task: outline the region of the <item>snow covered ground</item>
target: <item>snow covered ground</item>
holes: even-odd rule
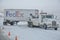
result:
[[[16,35],[18,39],[19,40],[60,40],[60,29],[56,30],[58,31],[54,30],[46,30],[38,28],[30,28],[26,26],[2,26],[5,28],[3,29],[7,35],[9,31],[11,35],[10,36],[10,40],[15,40]]]
[[[10,39],[11,40],[15,40],[16,35],[17,37],[17,39],[20,40],[60,40],[60,27],[57,31],[55,30],[46,30],[38,28],[30,28],[25,25],[23,26],[20,25],[16,26],[17,25],[13,26],[3,26],[3,17],[0,17],[0,27],[5,27],[2,29],[5,33],[3,34],[6,34]],[[8,35],[9,31],[11,35],[10,34],[10,38]],[[21,25],[21,22],[20,23]],[[6,36],[5,35],[5,37],[6,37]]]

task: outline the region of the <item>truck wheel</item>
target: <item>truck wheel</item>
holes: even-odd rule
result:
[[[14,23],[12,22],[9,24],[14,25]]]
[[[32,24],[28,24],[28,27],[32,27]]]
[[[54,30],[57,30],[57,28],[54,28]]]
[[[32,27],[32,22],[28,22],[28,27]]]
[[[11,25],[13,25],[12,23]]]
[[[47,29],[47,25],[45,23],[43,26],[44,29]]]
[[[3,25],[7,25],[7,22],[3,22]]]

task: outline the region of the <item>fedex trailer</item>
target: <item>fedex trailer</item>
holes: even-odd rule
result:
[[[10,25],[14,25],[15,22],[16,24],[20,21],[28,21],[28,20],[30,16],[30,14],[31,14],[35,15],[39,13],[39,10],[37,9],[4,9],[4,20],[3,24],[5,25],[10,24]]]

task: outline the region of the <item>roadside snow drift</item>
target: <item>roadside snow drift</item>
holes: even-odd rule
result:
[[[18,25],[28,25],[27,21],[21,21],[16,24]]]

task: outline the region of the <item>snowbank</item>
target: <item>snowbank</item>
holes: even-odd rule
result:
[[[21,21],[16,24],[18,25],[27,25],[29,24],[25,21]]]

